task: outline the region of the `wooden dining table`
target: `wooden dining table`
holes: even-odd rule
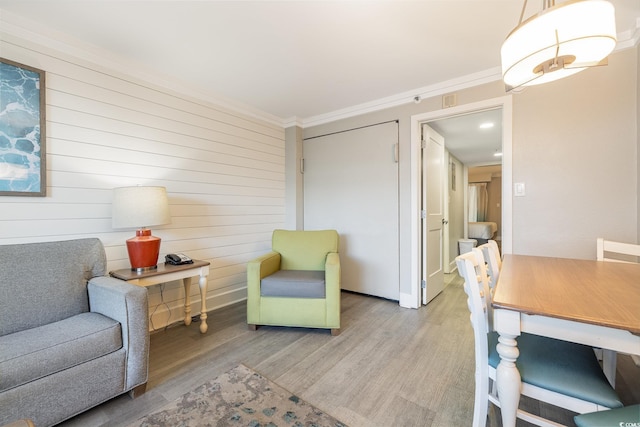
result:
[[[519,404],[521,381],[515,362],[518,356],[517,337],[523,332],[550,337],[629,354],[640,354],[640,264],[506,254],[503,258],[502,266],[492,303],[494,310],[494,328],[499,333],[501,345],[497,345],[501,360],[498,367],[496,384],[500,398],[503,427],[515,427],[516,413]]]

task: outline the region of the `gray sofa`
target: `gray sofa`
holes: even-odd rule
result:
[[[82,412],[109,399],[129,391],[132,397],[143,392],[147,383],[149,338],[147,290],[106,276],[106,258],[103,246],[99,239],[79,239],[59,242],[35,243],[0,246],[0,425],[24,418],[32,419],[36,427],[51,426]]]

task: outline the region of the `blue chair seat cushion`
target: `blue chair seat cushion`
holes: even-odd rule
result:
[[[612,426],[616,427],[620,426],[625,427],[640,426],[640,404],[630,406],[586,414],[577,415],[574,418],[577,427],[601,427]]]
[[[87,362],[118,350],[123,346],[120,323],[99,313],[86,312],[55,322],[0,337],[0,391],[4,391]]]
[[[522,381],[529,384],[611,408],[616,408],[624,406],[608,382],[597,360],[592,347],[588,346],[530,334],[523,334],[517,339],[520,355],[516,362]],[[500,360],[496,347],[498,336],[497,332],[488,333],[489,344],[489,365],[496,368]]]
[[[260,291],[261,296],[266,297],[314,298],[326,298],[325,271],[293,270],[280,270],[266,277],[261,280]]]

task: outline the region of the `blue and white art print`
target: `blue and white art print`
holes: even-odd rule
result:
[[[45,148],[44,71],[0,58],[0,196],[46,196]]]

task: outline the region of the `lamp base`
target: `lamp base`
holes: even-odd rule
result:
[[[159,254],[161,239],[151,235],[151,230],[147,229],[136,230],[136,236],[127,240],[126,242],[132,271],[141,272],[157,269],[157,262]]]

